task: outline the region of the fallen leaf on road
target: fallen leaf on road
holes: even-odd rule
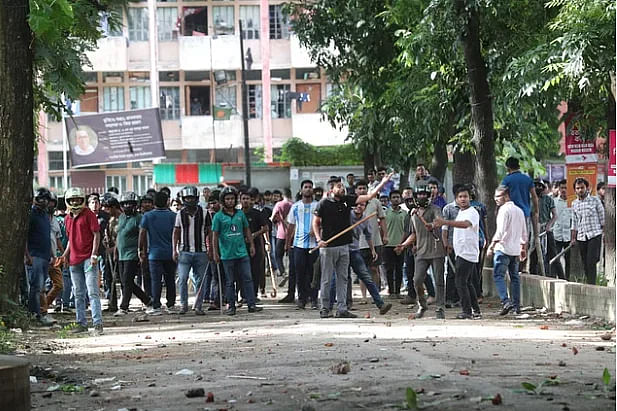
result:
[[[328,342],[330,343],[325,343],[324,346],[329,347],[331,347],[335,344]]]
[[[601,338],[602,340],[609,341],[612,339],[612,334],[608,333],[601,336]]]
[[[548,330],[549,328],[549,326],[548,325],[547,325],[540,326],[540,329],[543,330]]]
[[[563,347],[567,347],[567,344],[566,343],[562,343],[561,347],[562,346]]]
[[[209,402],[214,402],[214,396],[212,392],[208,392],[206,397],[206,401],[204,402],[211,403]]]
[[[468,370],[464,369],[459,371],[459,374],[465,376],[469,376],[470,374],[470,372]]]
[[[498,393],[493,397],[492,402],[493,405],[498,405],[502,404],[502,398],[500,394]]]
[[[572,347],[572,351],[574,355],[577,355],[578,353],[578,349],[576,347]]]
[[[365,314],[365,318],[371,318],[370,312],[368,312]]]

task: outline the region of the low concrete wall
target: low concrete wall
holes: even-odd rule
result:
[[[521,274],[521,305],[526,306],[545,307],[550,310],[558,313],[563,312],[580,315],[588,315],[600,318],[614,323],[616,319],[616,297],[615,288],[583,284],[533,275]],[[494,282],[492,268],[483,268],[483,290],[485,296],[498,296]]]

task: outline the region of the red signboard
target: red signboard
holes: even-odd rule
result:
[[[566,164],[581,163],[597,163],[597,158],[595,142],[592,140],[584,140],[581,136],[577,128],[573,127],[569,134],[566,137]]]
[[[614,130],[609,130],[609,156],[608,177],[608,187],[616,187],[616,130],[612,129]]]

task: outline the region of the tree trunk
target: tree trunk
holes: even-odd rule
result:
[[[605,252],[605,276],[608,281],[608,285],[615,287],[617,270],[616,269],[616,188],[606,188],[605,201],[605,206],[606,214],[604,230]],[[614,96],[609,96],[608,113],[608,129],[616,129],[616,120],[615,122],[616,110]]]
[[[463,152],[456,150],[454,153],[453,182],[455,184],[469,184],[474,181],[475,171],[475,164],[476,158],[474,154],[470,152]]]
[[[3,228],[0,232],[0,313],[6,313],[9,307],[7,300],[16,302],[18,297],[19,277],[23,269],[23,254],[27,236],[28,216],[33,190],[34,127],[33,118],[33,68],[32,35],[28,24],[29,4],[28,0],[5,0],[0,8],[0,191],[4,199],[0,212],[0,223]]]
[[[449,137],[450,136],[435,142],[434,145],[433,155],[430,167],[431,175],[436,178],[443,183],[447,169],[448,165],[447,144]]]
[[[486,205],[489,217],[495,215],[496,204],[493,200],[494,189],[497,185],[497,176],[495,156],[494,125],[491,96],[487,75],[487,71],[481,50],[479,27],[479,16],[476,6],[464,0],[455,0],[456,10],[463,22],[461,38],[470,91],[471,113],[473,138],[472,138],[476,151],[475,177],[478,199]],[[495,230],[496,219],[488,218],[487,234],[490,239]]]
[[[374,169],[374,157],[372,151],[367,148],[364,148],[363,152],[364,178],[368,175],[368,171]]]

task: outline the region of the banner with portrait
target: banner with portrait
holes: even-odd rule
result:
[[[158,108],[145,109],[89,115],[67,117],[65,121],[73,168],[97,165],[149,160],[165,157],[165,152],[159,110]]]

